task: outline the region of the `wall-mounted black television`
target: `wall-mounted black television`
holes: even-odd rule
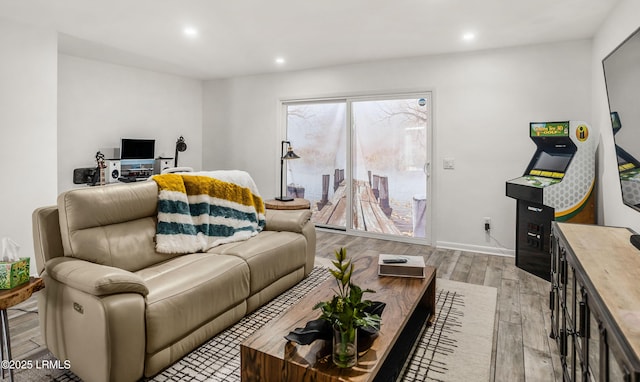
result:
[[[154,158],[155,140],[151,139],[134,139],[122,138],[121,143],[121,159],[150,159]]]

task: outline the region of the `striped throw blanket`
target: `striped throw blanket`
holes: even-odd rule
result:
[[[164,174],[151,177],[158,185],[159,190],[158,209],[158,220],[156,238],[156,251],[163,253],[187,253],[202,252],[222,244],[249,239],[261,231],[265,225],[265,211],[263,201],[257,193],[252,179],[246,173],[235,171],[234,176],[246,174],[245,182],[254,187],[249,187],[206,176],[179,174]]]

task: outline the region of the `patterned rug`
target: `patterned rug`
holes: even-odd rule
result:
[[[437,278],[436,307],[436,322],[430,327],[424,327],[419,340],[414,347],[411,358],[407,360],[401,381],[489,381],[497,292],[496,288],[470,284]]]
[[[420,337],[413,349],[412,356],[405,364],[401,381],[489,381],[497,289],[447,280],[437,279],[437,284],[436,320],[433,326],[422,328]],[[225,382],[240,381],[240,343],[254,332],[264,326],[303,297],[310,291],[331,276],[325,269],[317,266],[307,278],[266,305],[244,318],[153,378],[152,382],[179,381],[215,381]],[[75,382],[81,380],[70,372],[61,371],[57,373],[48,373],[47,377],[28,379],[32,381],[42,381]]]
[[[200,381],[223,382],[240,381],[240,370],[241,366],[240,353],[240,344],[253,333],[264,326],[287,309],[292,306],[309,292],[331,276],[325,268],[315,267],[308,277],[267,304],[224,331],[152,379],[153,382],[176,381]]]

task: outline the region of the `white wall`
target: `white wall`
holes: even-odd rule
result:
[[[0,208],[1,212],[0,227],[0,237],[10,237],[21,245],[21,256],[31,256],[31,273],[35,274],[36,267],[33,252],[31,214],[37,207],[55,204],[57,193],[56,113],[57,59],[57,41],[55,32],[20,25],[0,19],[0,125],[0,161],[3,165],[2,178],[0,189]]]
[[[60,54],[59,58],[58,115],[58,192],[74,187],[72,177],[74,167],[95,167],[95,154],[100,148],[119,147],[121,137],[156,139],[155,156],[174,157],[176,139],[183,135],[189,149],[179,154],[179,165],[202,169],[202,81]]]
[[[610,124],[608,104],[602,65],[602,60],[640,26],[640,3],[636,0],[621,0],[619,4],[614,8],[594,38],[593,46],[592,67],[593,94],[592,99],[594,124],[600,125],[601,141],[599,153],[600,204],[603,217],[602,223],[608,225],[629,227],[640,233],[640,213],[624,205],[622,201],[614,142]]]
[[[389,93],[407,91],[432,90],[434,94],[434,130],[436,146],[434,156],[435,203],[434,208],[435,244],[477,251],[512,253],[515,246],[515,211],[516,201],[505,196],[505,181],[522,175],[536,148],[528,136],[529,122],[536,121],[579,119],[589,122],[591,118],[591,41],[572,42],[469,53],[395,60],[294,72],[211,81],[205,82],[203,143],[213,149],[204,153],[203,164],[205,168],[235,168],[249,171],[254,177],[262,195],[266,197],[276,196],[279,178],[279,142],[283,137],[278,106],[283,99],[345,95]],[[485,216],[492,217],[492,234],[499,244],[485,236],[483,225]],[[442,160],[445,156],[455,158],[456,170],[442,170]],[[503,245],[510,250],[497,249]]]

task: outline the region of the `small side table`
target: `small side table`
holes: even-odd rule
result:
[[[264,201],[266,209],[285,210],[293,210],[310,209],[310,201],[306,199],[300,198],[294,198],[294,200],[285,202],[273,199],[267,200]]]
[[[7,360],[11,364],[11,351],[9,325],[7,309],[28,299],[35,292],[44,288],[44,283],[41,278],[31,277],[29,282],[11,289],[0,291],[0,318],[2,322],[2,344],[0,344],[0,352],[1,360],[3,361]],[[9,380],[13,382],[13,369],[9,368]],[[1,375],[4,380],[5,377],[5,369],[2,367]],[[6,359],[5,356],[5,349],[6,351]]]

